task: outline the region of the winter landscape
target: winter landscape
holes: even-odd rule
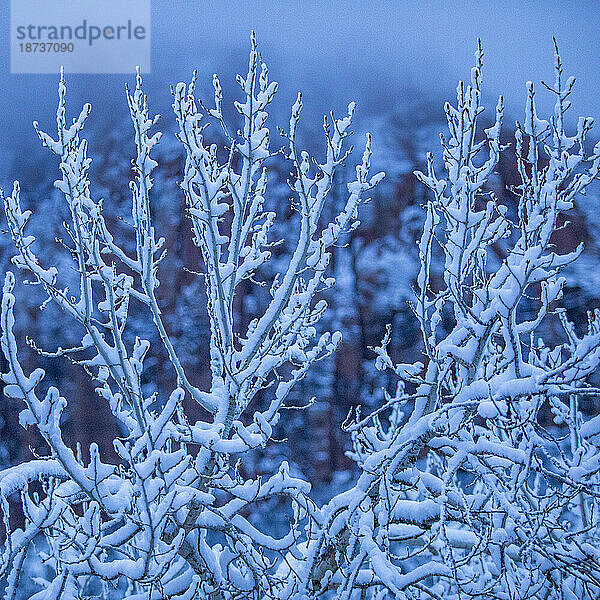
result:
[[[531,74],[518,90],[498,71],[500,35],[476,19],[502,9],[491,2],[447,43],[441,41],[448,7],[426,2],[414,19],[430,23],[431,54],[425,60],[409,34],[400,46],[415,44],[413,84],[382,62],[355,35],[380,23],[391,3],[341,7],[262,2],[245,5],[228,29],[226,8],[207,9],[206,18],[219,20],[229,52],[203,47],[193,30],[169,42],[176,28],[202,12],[183,1],[172,13],[153,7],[153,72],[116,75],[10,75],[4,95],[44,90],[21,106],[8,103],[1,127],[4,155],[0,161],[2,295],[0,318],[0,592],[6,600],[145,599],[276,600],[342,599],[353,600],[597,600],[600,596],[600,138],[593,117],[599,117],[597,58],[582,65],[598,16],[594,4],[581,3],[570,25],[559,27],[563,6],[553,2],[545,21],[515,2],[513,17],[498,16],[499,27],[524,33],[504,57]],[[470,63],[454,62],[457,78],[445,98],[447,71],[435,86],[428,62],[441,52],[466,54]],[[299,36],[307,27],[327,34],[325,68]],[[544,40],[545,64],[522,61],[537,37]],[[332,60],[350,47],[358,57],[337,73]],[[394,17],[410,18],[417,5],[406,4]],[[363,25],[350,24],[358,8],[367,12]],[[467,19],[470,7],[464,2],[452,18]],[[177,77],[193,53],[197,68]],[[283,60],[288,43],[296,60]],[[278,34],[286,19],[297,22]]]

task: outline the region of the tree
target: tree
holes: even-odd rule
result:
[[[102,203],[90,194],[87,143],[79,138],[91,109],[87,104],[71,125],[67,125],[64,74],[60,81],[56,140],[35,126],[42,143],[60,158],[61,179],[54,183],[66,199],[72,217],[67,229],[79,290],[74,297],[70,274],[43,265],[34,250],[34,239],[24,232],[31,211],[21,211],[18,182],[10,196],[3,196],[10,231],[17,250],[13,263],[28,274],[81,330],[81,344],[52,353],[56,356],[74,355],[96,384],[96,389],[120,423],[124,436],[113,441],[120,463],[106,464],[93,443],[88,457],[63,443],[60,418],[67,401],[51,386],[42,400],[37,389],[45,374],[40,368],[27,376],[19,364],[14,333],[14,274],[5,275],[2,311],[2,348],[10,369],[4,376],[6,396],[26,402],[19,421],[25,426],[36,426],[49,447],[49,455],[2,471],[0,492],[7,536],[0,571],[8,580],[6,598],[15,597],[25,560],[43,535],[46,543],[39,550],[51,574],[35,598],[79,597],[125,581],[127,597],[187,598],[203,592],[209,595],[269,593],[277,587],[271,554],[285,551],[298,539],[298,519],[311,508],[308,483],[291,477],[285,463],[267,479],[242,479],[236,457],[268,442],[291,390],[314,362],[331,354],[340,339],[340,333],[317,333],[316,326],[327,306],[317,295],[334,283],[326,274],[330,248],[357,223],[357,208],[384,174],[369,177],[370,137],[341,212],[324,226],[320,218],[338,166],[350,156],[343,148],[356,105],[350,103],[346,118],[325,118],[326,154],[321,165],[297,147],[296,132],[302,108],[301,94],[293,106],[286,138],[294,206],[300,222],[297,242],[286,266],[270,283],[270,302],[244,332],[235,325],[233,308],[238,286],[249,279],[271,258],[269,233],[276,214],[263,210],[267,183],[266,161],[270,155],[266,109],[277,92],[253,38],[247,77],[237,76],[245,101],[234,103],[243,123],[241,132],[231,136],[222,116],[222,93],[218,78],[214,76],[215,108],[200,108],[194,96],[195,75],[189,85],[179,84],[173,89],[173,107],[186,157],[182,186],[194,240],[203,256],[210,328],[211,389],[204,392],[192,384],[165,329],[157,296],[159,267],[164,239],[157,238],[151,219],[152,153],[161,136],[150,132],[159,119],[150,117],[139,71],[134,92],[126,91],[136,140],[135,180],[131,185],[135,255],[128,254],[113,238],[103,218]],[[177,375],[178,386],[167,399],[143,394],[144,357],[150,342],[130,339],[126,328],[129,302],[140,302],[146,309]],[[246,518],[251,505],[277,495],[288,496],[296,514],[287,535],[278,540],[255,528]],[[202,140],[206,119],[219,123],[230,144],[220,151]],[[8,496],[18,491],[26,518],[26,528],[10,531]],[[181,402],[187,395],[205,410],[206,419],[189,423]],[[42,494],[30,492],[30,481],[43,481]],[[261,391],[267,403],[252,402]]]
[[[314,585],[336,585],[338,597],[349,597],[356,587],[368,587],[403,598],[596,598],[600,592],[599,517],[598,513],[600,416],[590,418],[579,411],[580,398],[600,392],[585,381],[600,362],[600,312],[590,311],[585,331],[578,331],[558,305],[564,281],[559,272],[578,257],[583,247],[566,254],[555,253],[552,241],[559,217],[600,173],[600,144],[586,154],[586,138],[593,120],[580,118],[575,136],[565,134],[564,122],[575,80],[565,81],[557,48],[554,85],[548,88],[557,100],[549,122],[537,118],[534,85],[528,83],[525,122],[516,124],[515,151],[521,182],[512,192],[518,196],[518,222],[510,222],[505,208],[485,186],[505,146],[501,146],[502,97],[497,104],[495,124],[480,134],[476,124],[483,109],[480,98],[483,54],[480,46],[470,85],[458,84],[457,106],[445,105],[450,137],[441,136],[445,177],[438,177],[430,154],[427,172],[416,175],[432,192],[419,245],[420,259],[413,309],[421,328],[425,362],[395,365],[386,351],[390,332],[376,350],[376,367],[394,372],[399,382],[384,404],[363,419],[358,411],[346,426],[353,436],[353,456],[363,470],[354,489],[334,498],[323,510],[329,529],[322,528],[311,542],[314,556],[323,556],[323,547],[330,547],[331,561],[314,563]],[[558,319],[565,335],[561,343],[549,346],[539,335],[546,320]],[[493,245],[502,245],[505,255],[496,269],[487,264]],[[536,306],[533,316],[523,309],[532,302]],[[549,412],[555,417],[550,427],[544,421]],[[433,271],[442,262],[441,278]]]
[[[221,87],[216,76],[214,109],[194,100],[195,81],[173,88],[173,106],[187,160],[182,185],[194,240],[202,252],[210,329],[211,387],[205,391],[193,384],[163,323],[159,301],[159,269],[164,241],[156,236],[151,217],[152,151],[158,142],[138,75],[134,92],[127,91],[137,150],[131,193],[135,256],[114,240],[103,218],[102,203],[91,198],[85,140],[80,139],[89,106],[67,127],[64,76],[59,83],[58,139],[38,130],[41,142],[61,158],[61,179],[55,183],[70,208],[69,236],[77,296],[68,270],[43,266],[25,229],[30,212],[21,210],[18,183],[3,201],[17,253],[13,260],[81,330],[81,344],[52,354],[73,357],[95,382],[101,399],[108,403],[123,432],[114,442],[119,461],[106,463],[93,443],[88,451],[68,447],[61,436],[61,414],[67,402],[53,386],[41,397],[42,369],[26,375],[19,362],[14,332],[14,274],[6,273],[2,303],[1,344],[7,363],[5,394],[26,404],[19,421],[40,430],[50,454],[0,471],[0,495],[6,537],[0,569],[7,582],[5,597],[14,598],[27,575],[23,566],[28,556],[40,556],[47,568],[34,599],[103,597],[150,598],[425,598],[596,598],[600,592],[599,518],[600,418],[582,414],[579,399],[600,392],[586,381],[600,362],[600,315],[593,311],[583,332],[557,307],[564,281],[560,272],[582,252],[556,253],[552,242],[559,218],[600,172],[600,143],[589,153],[585,143],[592,119],[580,119],[574,137],[566,136],[564,124],[574,80],[564,81],[557,50],[554,113],[549,122],[537,118],[533,84],[528,86],[525,123],[517,125],[515,152],[522,183],[514,189],[520,207],[514,223],[486,185],[505,146],[501,145],[502,100],[497,104],[495,124],[480,134],[482,51],[479,46],[470,85],[459,84],[457,106],[445,105],[450,137],[442,137],[445,178],[438,177],[430,154],[427,174],[416,174],[431,192],[419,246],[419,264],[413,308],[424,346],[423,362],[394,364],[387,351],[390,331],[376,351],[375,367],[390,371],[399,383],[366,418],[356,409],[346,422],[359,475],[354,485],[319,507],[310,497],[310,483],[291,475],[286,463],[263,479],[244,476],[241,455],[272,441],[273,427],[290,407],[290,391],[315,363],[333,353],[340,334],[316,332],[326,307],[319,295],[334,284],[326,271],[332,247],[357,224],[357,208],[383,174],[369,177],[370,137],[339,214],[328,224],[321,215],[337,168],[350,154],[343,150],[355,105],[343,119],[325,119],[326,157],[321,165],[297,148],[296,134],[302,103],[300,95],[292,110],[285,151],[292,168],[290,183],[299,222],[298,237],[286,264],[268,281],[259,277],[271,259],[269,233],[276,216],[264,210],[269,152],[266,108],[276,93],[253,39],[247,76],[238,78],[245,100],[235,104],[244,125],[234,136],[223,120]],[[149,342],[132,337],[126,325],[130,302],[145,307],[179,383],[168,398],[143,394],[144,360]],[[240,282],[270,286],[270,301],[243,331],[233,309]],[[253,508],[276,495],[288,499],[287,530],[281,537],[270,522],[252,521]],[[225,148],[207,144],[202,136],[206,120],[218,123],[228,142]],[[554,319],[563,327],[564,341],[552,346],[540,339],[544,324]],[[12,527],[8,496],[19,493],[26,526]],[[186,417],[184,398],[200,404],[206,417],[193,423]],[[497,269],[487,263],[492,248],[504,252]],[[525,316],[524,304],[536,306],[534,317]]]

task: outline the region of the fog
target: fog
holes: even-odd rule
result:
[[[209,93],[212,72],[219,71],[226,91],[234,91],[233,76],[245,68],[250,29],[255,29],[263,56],[270,66],[272,78],[280,83],[281,106],[290,105],[299,89],[303,90],[310,119],[331,109],[342,111],[349,100],[358,100],[359,110],[357,118],[387,114],[407,105],[438,103],[453,97],[457,79],[468,77],[478,36],[482,38],[486,55],[485,86],[487,104],[493,104],[498,93],[504,94],[509,119],[521,117],[526,82],[552,79],[553,49],[552,35],[558,38],[566,71],[579,79],[574,102],[578,114],[600,115],[600,58],[597,48],[600,14],[597,2],[437,2],[432,1],[374,2],[279,1],[267,0],[224,2],[154,0],[152,8],[152,72],[144,78],[153,111],[168,115],[171,101],[169,85],[188,78],[195,67],[200,73],[200,90]],[[16,153],[21,167],[37,153],[37,140],[30,123],[34,118],[49,126],[54,117],[57,77],[48,75],[10,75],[8,43],[0,44],[0,67],[2,71],[0,131],[3,153],[0,162],[0,175],[5,179],[11,156]],[[69,75],[69,104],[74,112],[87,99],[93,103],[92,131],[102,129],[127,115],[123,87],[131,75]],[[0,17],[7,31],[9,20],[9,2],[2,2]],[[549,106],[549,94],[539,94],[542,108]]]

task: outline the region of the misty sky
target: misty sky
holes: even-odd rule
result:
[[[169,84],[188,79],[193,68],[198,68],[201,79],[200,90],[209,93],[212,72],[220,72],[226,92],[234,89],[226,82],[245,69],[250,29],[256,29],[262,54],[269,65],[272,78],[281,83],[280,101],[288,107],[299,88],[305,93],[305,104],[315,116],[334,108],[340,113],[350,99],[359,101],[358,116],[387,114],[407,103],[439,101],[451,99],[458,79],[468,77],[478,36],[482,38],[486,54],[485,99],[491,104],[498,93],[504,93],[510,119],[521,118],[526,80],[552,80],[553,34],[558,38],[567,72],[578,77],[575,111],[600,118],[600,54],[597,47],[600,28],[600,6],[597,1],[505,2],[447,2],[418,1],[376,2],[254,0],[232,1],[152,0],[152,73],[144,77],[153,112],[169,113],[171,100]],[[34,118],[50,127],[54,117],[57,77],[46,75],[10,75],[8,47],[5,35],[0,47],[0,67],[2,71],[0,133],[4,153],[0,165],[15,151],[23,156],[38,142],[30,124]],[[86,100],[92,101],[95,125],[122,119],[127,110],[122,85],[133,77],[121,75],[72,75],[68,78],[70,102],[73,112]],[[8,33],[9,1],[4,0],[0,9],[4,29]]]

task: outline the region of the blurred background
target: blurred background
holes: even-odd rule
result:
[[[393,324],[391,355],[406,363],[420,358],[419,330],[408,304],[417,267],[416,240],[420,234],[426,193],[412,173],[423,166],[427,150],[439,155],[439,133],[444,130],[443,102],[453,100],[458,79],[468,79],[478,36],[485,49],[484,119],[493,117],[498,94],[506,96],[504,142],[510,143],[515,121],[524,114],[525,84],[529,79],[537,84],[540,117],[552,110],[553,98],[539,83],[553,80],[553,35],[558,41],[566,73],[577,77],[571,125],[579,115],[600,117],[600,55],[598,48],[600,5],[596,1],[504,2],[381,2],[239,0],[234,2],[152,1],[152,69],[143,77],[152,112],[162,114],[161,129],[166,133],[158,148],[153,207],[156,229],[167,240],[168,254],[160,273],[161,285],[158,294],[172,338],[196,385],[208,385],[208,327],[202,279],[191,272],[203,269],[197,249],[193,246],[178,184],[182,174],[182,152],[173,135],[170,84],[189,80],[194,69],[199,70],[198,96],[212,103],[212,73],[220,73],[230,123],[235,117],[231,102],[240,97],[234,75],[246,71],[250,29],[256,30],[260,50],[280,88],[271,110],[272,148],[283,146],[274,126],[285,126],[298,90],[304,91],[301,143],[319,159],[323,152],[322,115],[331,110],[343,115],[349,101],[357,101],[353,143],[360,148],[367,130],[374,135],[374,171],[385,169],[387,176],[361,214],[362,225],[335,251],[331,267],[338,283],[326,296],[330,308],[321,327],[341,329],[344,339],[336,355],[320,363],[295,390],[295,404],[314,402],[308,409],[289,413],[276,434],[284,441],[250,457],[243,468],[259,473],[266,472],[285,455],[296,469],[325,489],[352,479],[352,462],[344,455],[349,442],[340,426],[352,406],[376,404],[392,382],[373,370],[371,346],[380,344],[387,323]],[[40,146],[31,123],[35,118],[51,134],[55,118],[57,75],[10,75],[8,45],[0,42],[0,186],[10,190],[14,178],[21,181],[23,206],[34,211],[30,233],[35,233],[45,263],[69,264],[59,242],[67,212],[64,201],[53,189],[58,161]],[[92,157],[92,195],[104,198],[107,220],[115,232],[131,240],[129,186],[134,145],[123,85],[134,82],[134,75],[67,75],[69,115],[75,115],[86,100],[94,107],[86,129]],[[65,424],[67,440],[87,446],[94,439],[108,458],[113,454],[112,440],[119,432],[108,408],[100,401],[82,368],[66,360],[38,357],[25,343],[26,335],[48,351],[77,341],[80,331],[51,305],[39,310],[44,299],[37,288],[19,285],[16,333],[28,371],[38,364],[47,371],[46,385],[57,385],[69,402]],[[585,323],[585,310],[600,306],[600,216],[597,190],[580,200],[568,223],[553,239],[560,251],[573,249],[581,240],[587,245],[583,257],[566,272],[568,282],[564,303],[576,324]],[[19,405],[0,397],[0,468],[31,456],[31,449],[45,453],[39,438],[18,426]],[[175,385],[174,374],[155,339],[146,313],[132,307],[130,336],[141,335],[153,342],[146,376],[146,393],[168,394]],[[278,157],[271,160],[268,203],[280,213],[277,235],[293,243],[296,224],[289,206],[288,166]],[[510,147],[500,162],[490,185],[512,210],[515,197],[504,189],[519,182]],[[236,308],[238,322],[245,326],[264,305],[266,291],[247,285]],[[0,272],[10,268],[11,246],[4,215],[0,216]],[[324,215],[330,219],[344,200],[343,172]],[[0,18],[8,29],[8,4],[0,6]],[[272,268],[286,259],[286,245],[282,245]],[[591,398],[585,410],[597,411],[598,399]],[[543,335],[555,336],[551,319]],[[495,247],[496,261],[502,260],[502,246]],[[355,163],[350,160],[346,168],[350,177]]]

